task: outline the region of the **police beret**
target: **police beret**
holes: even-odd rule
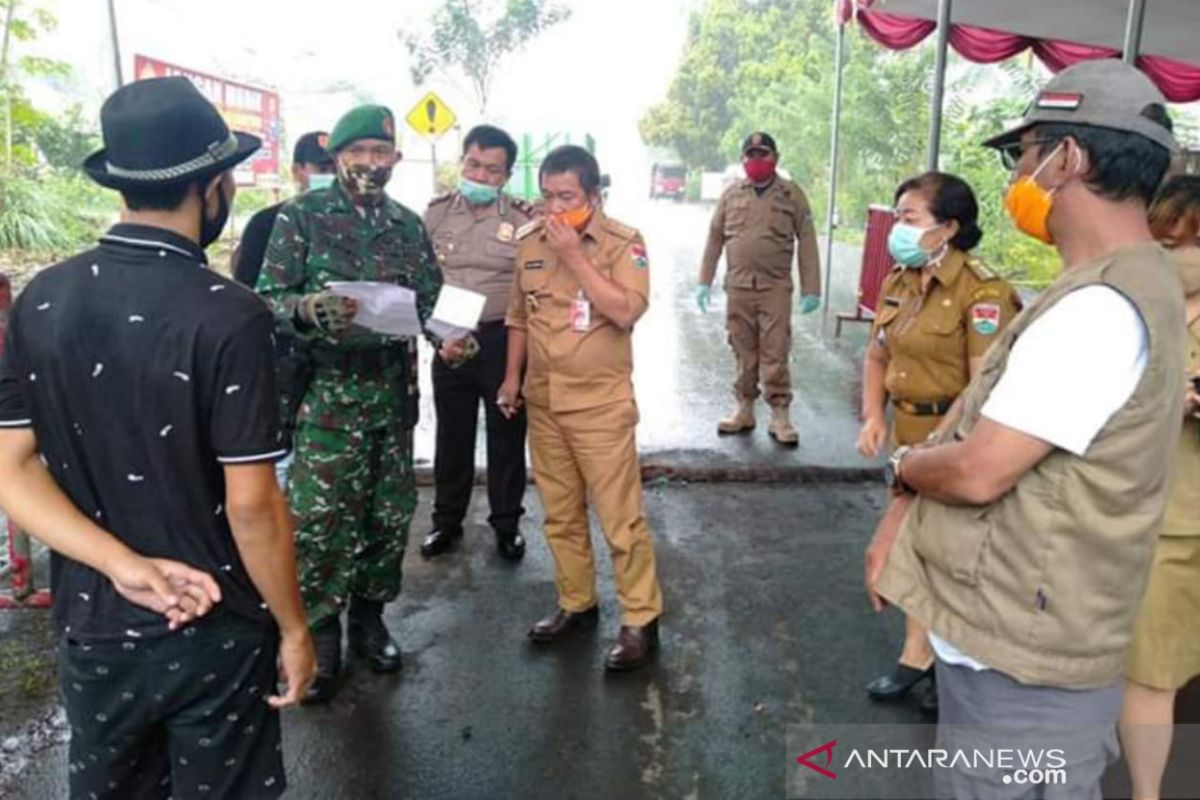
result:
[[[365,105],[354,108],[339,119],[329,137],[326,148],[330,153],[335,153],[354,141],[367,138],[380,139],[395,143],[395,130],[394,117],[389,109],[380,105]]]

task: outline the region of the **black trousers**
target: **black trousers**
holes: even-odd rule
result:
[[[514,532],[524,509],[522,503],[527,481],[525,446],[527,423],[524,408],[512,420],[502,416],[495,401],[505,373],[507,349],[507,329],[502,321],[483,323],[475,334],[481,351],[462,366],[452,369],[435,356],[432,371],[437,422],[436,429],[434,526],[439,529],[460,526],[467,510],[474,480],[474,459],[479,405],[482,401],[485,413],[487,445],[487,485],[490,511],[489,522],[498,533]]]
[[[60,692],[72,730],[69,754],[70,797],[76,800],[254,798],[277,798],[286,787],[281,749],[279,713],[268,706],[265,697],[276,692],[278,631],[273,627],[217,611],[183,630],[160,637],[86,643],[65,638],[60,645]]]

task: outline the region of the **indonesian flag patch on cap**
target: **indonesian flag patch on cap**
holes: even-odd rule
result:
[[[1043,92],[1037,96],[1036,107],[1040,109],[1050,109],[1073,110],[1078,109],[1081,103],[1083,95],[1078,93],[1056,92]]]

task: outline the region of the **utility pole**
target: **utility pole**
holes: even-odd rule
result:
[[[110,34],[117,88],[123,87],[123,81],[122,64],[115,7],[115,0],[108,0],[107,4],[110,26]]]
[[[3,41],[0,45],[0,91],[4,92],[5,110],[5,156],[6,174],[11,174],[13,154],[12,92],[9,82],[8,62],[11,38],[11,31],[18,0],[9,0],[6,15]]]

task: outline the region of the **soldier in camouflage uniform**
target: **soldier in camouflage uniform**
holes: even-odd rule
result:
[[[257,288],[270,305],[282,329],[308,342],[316,370],[299,412],[289,498],[297,520],[296,542],[302,592],[318,649],[318,676],[306,702],[320,702],[331,698],[341,666],[341,609],[349,604],[349,648],[376,672],[392,672],[400,668],[400,651],[381,620],[383,606],[399,595],[402,559],[417,498],[413,468],[412,433],[417,407],[416,340],[384,336],[353,325],[357,304],[324,288],[331,281],[384,281],[414,289],[421,321],[428,321],[442,281],[421,217],[387,197],[384,190],[399,155],[395,149],[394,118],[385,107],[364,105],[344,115],[331,133],[327,147],[336,156],[338,179],[333,186],[305,193],[285,205],[278,214]]]

